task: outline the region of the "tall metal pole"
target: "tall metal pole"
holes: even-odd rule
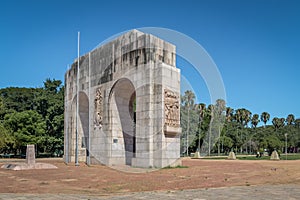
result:
[[[190,109],[188,106],[188,121],[187,126],[186,141],[186,148],[187,158],[189,155],[189,148],[188,150],[189,146],[189,122],[190,124],[189,119],[189,109]]]
[[[89,124],[88,135],[88,142],[87,146],[88,144],[87,159],[87,165],[90,165],[90,140],[91,142],[90,137],[90,132],[91,128],[90,124],[91,120],[91,104],[90,106],[91,102],[91,97],[90,93],[91,87],[91,83],[90,79],[91,81],[90,75],[91,77],[91,72],[89,71],[91,71],[90,67],[91,63],[91,53],[89,53],[89,66],[88,64],[89,68],[88,74],[89,80],[89,88],[88,92],[89,98],[87,99],[89,99],[88,120]]]
[[[69,134],[68,130],[69,132],[68,115],[68,87],[66,82],[65,84],[65,95],[66,93],[65,98],[65,129],[64,127],[65,135],[64,133],[65,137],[65,147],[64,151],[65,161],[67,163],[69,163]],[[67,76],[66,80],[68,80],[68,72],[67,75],[65,76]],[[67,70],[69,70],[69,67],[67,67]]]
[[[78,126],[79,122],[78,124],[79,118],[78,120],[79,110],[79,72],[80,74],[79,70],[80,60],[79,61],[80,53],[80,32],[78,32],[78,49],[77,66],[77,87],[76,85],[77,90],[76,107],[76,136],[75,153],[75,166],[79,166],[78,159]]]

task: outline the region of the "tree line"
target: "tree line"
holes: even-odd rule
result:
[[[220,98],[213,104],[207,105],[203,103],[195,104],[195,97],[194,93],[187,90],[181,98],[181,125],[182,129],[181,140],[181,153],[185,155],[198,151],[208,154],[227,154],[232,150],[238,153],[246,153],[251,154],[266,149],[270,152],[275,149],[281,152],[285,152],[285,142],[287,142],[288,152],[298,152],[300,149],[300,119],[291,114],[285,118],[271,117],[268,112],[258,113],[252,114],[247,108],[240,108],[234,109],[226,106],[226,102]],[[0,89],[0,154],[9,154],[20,155],[25,153],[27,144],[35,144],[38,154],[51,156],[63,154],[64,120],[64,87],[60,80],[55,80],[47,79],[44,83],[43,87],[35,88],[22,88],[12,87]],[[272,122],[272,125],[267,125],[268,122]],[[258,126],[261,121],[263,126]]]
[[[287,153],[295,153],[300,151],[300,118],[296,119],[294,115],[290,114],[285,118],[273,117],[272,119],[268,112],[254,113],[245,108],[240,108],[234,109],[226,106],[226,102],[220,98],[213,104],[207,105],[203,103],[195,104],[195,96],[193,92],[188,89],[181,98],[181,125],[182,129],[181,140],[181,155],[188,155],[192,152],[198,151],[202,154],[209,155],[213,154],[218,155],[227,154],[231,151],[235,151],[236,153],[253,154],[257,152],[262,152],[266,150],[270,153],[275,149],[280,153],[284,153],[287,145]],[[272,122],[272,125],[267,125],[268,122]],[[261,121],[263,126],[258,126]]]
[[[0,153],[5,154],[24,155],[26,151],[26,144],[35,144],[37,153],[42,155],[45,154],[48,156],[61,156],[63,153],[64,107],[64,88],[60,80],[55,80],[47,79],[44,83],[43,87],[35,88],[27,88],[11,87],[0,89]]]

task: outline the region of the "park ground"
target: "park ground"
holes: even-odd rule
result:
[[[83,163],[76,167],[74,163],[66,164],[60,159],[38,159],[37,162],[43,162],[52,164],[58,167],[57,169],[48,169],[15,171],[3,169],[0,169],[0,193],[39,194],[79,194],[105,196],[124,195],[135,192],[156,191],[179,191],[189,189],[200,189],[219,188],[237,186],[244,186],[289,185],[300,186],[300,160],[282,160],[278,161],[264,160],[213,160],[184,158],[182,161],[183,167],[161,169],[147,172],[136,173],[127,172],[122,171],[99,165],[88,166]],[[6,158],[6,160],[0,160],[0,165],[13,161]]]

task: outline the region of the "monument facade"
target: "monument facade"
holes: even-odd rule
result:
[[[147,167],[158,168],[167,166],[178,165],[180,161],[180,71],[176,66],[176,50],[175,46],[157,37],[136,30],[132,30],[80,57],[78,66],[78,60],[75,60],[71,67],[65,74],[65,140],[64,159],[66,163],[75,162],[76,156],[79,161],[93,164],[98,163],[110,166],[115,165],[128,165],[136,167]]]

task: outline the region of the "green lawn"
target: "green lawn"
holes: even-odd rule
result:
[[[238,160],[270,160],[270,156],[264,156],[256,158],[256,156],[242,155],[238,155],[236,156]],[[300,160],[300,153],[296,154],[288,154],[287,157],[286,156],[285,154],[281,154],[280,157],[281,160],[286,160],[286,159],[287,158],[287,160],[296,160]],[[205,157],[201,159],[226,159],[228,158],[224,156],[220,157],[216,157],[213,156],[209,157]]]

